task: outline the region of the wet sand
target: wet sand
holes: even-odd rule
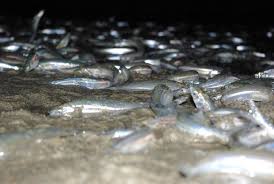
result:
[[[58,127],[71,129],[84,130],[85,133],[72,136],[68,136],[43,139],[38,142],[33,140],[16,144],[10,148],[11,152],[7,155],[3,156],[0,165],[0,173],[1,183],[26,183],[30,184],[41,183],[64,183],[68,184],[85,183],[111,183],[115,184],[128,183],[134,184],[145,183],[149,184],[156,183],[207,183],[202,179],[198,179],[192,180],[185,178],[179,174],[178,169],[179,165],[184,162],[191,163],[201,158],[214,151],[227,150],[227,147],[220,145],[199,144],[190,137],[179,132],[172,127],[159,129],[161,136],[142,153],[124,155],[111,150],[112,140],[107,136],[99,136],[99,132],[120,128],[144,127],[146,121],[154,117],[153,112],[149,109],[141,109],[128,112],[118,115],[105,114],[86,118],[72,118],[68,119],[60,118],[51,118],[47,116],[47,112],[52,108],[75,99],[93,97],[106,97],[116,99],[122,99],[132,101],[148,101],[150,98],[150,93],[135,93],[121,92],[117,93],[106,90],[90,90],[78,87],[60,86],[53,86],[48,84],[52,77],[33,74],[21,74],[17,75],[11,74],[1,74],[0,81],[0,132],[18,132],[36,128]],[[273,118],[273,104],[265,104],[265,108],[259,105],[262,109],[263,113]],[[222,178],[217,177],[213,180],[215,183],[222,182]],[[194,106],[189,101],[185,106],[190,105]],[[213,183],[209,179],[209,183]]]

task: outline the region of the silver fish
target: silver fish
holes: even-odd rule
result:
[[[274,152],[274,141],[272,140],[265,142],[254,147],[254,149],[259,150],[263,150],[267,151]]]
[[[197,87],[192,86],[188,89],[190,89],[190,93],[195,104],[197,109],[200,110],[207,112],[205,111],[211,111],[215,109],[215,105],[214,104],[211,100],[208,95],[199,88]]]
[[[0,72],[4,72],[12,70],[17,71],[21,70],[20,69],[20,67],[16,65],[9,64],[0,62]]]
[[[170,75],[166,78],[169,80],[175,81],[181,83],[186,82],[195,83],[193,82],[198,81],[199,77],[198,72],[194,71],[187,71],[185,72],[178,73],[176,74]]]
[[[213,123],[215,127],[219,128],[223,130],[229,131],[236,130],[234,131],[240,130],[246,126],[250,125],[251,123],[256,124],[257,124],[257,122],[255,118],[249,113],[245,111],[239,109],[225,108],[220,108],[210,112],[207,114],[211,120],[211,123]],[[224,119],[223,117],[227,115],[228,119]],[[217,120],[215,120],[213,119],[216,118],[217,116]]]
[[[34,17],[32,23],[32,35],[30,39],[30,42],[33,42],[36,36],[39,24],[41,19],[44,14],[44,10],[42,10],[38,12]]]
[[[152,93],[152,103],[161,105],[162,106],[167,106],[172,104],[173,97],[173,93],[169,88],[169,87],[163,84],[158,84],[160,85],[157,85],[154,89]]]
[[[146,103],[136,102],[129,102],[116,100],[106,99],[84,99],[80,100],[76,100],[65,104],[55,108],[49,112],[49,115],[53,117],[63,117],[61,116],[67,117],[71,117],[77,113],[81,115],[90,114],[104,113],[109,113],[113,112],[114,113],[128,111],[133,109],[150,107],[148,106],[150,105]]]
[[[191,178],[202,175],[215,174],[232,174],[241,175],[253,178],[269,178],[273,179],[274,175],[274,163],[273,165],[274,159],[273,155],[265,153],[246,150],[241,151],[230,151],[212,154],[201,160],[195,164],[191,165],[182,163],[180,167],[180,172],[186,176]]]
[[[199,85],[202,89],[208,90],[221,88],[226,86],[239,80],[239,78],[233,76],[225,75],[217,75],[215,76],[211,79],[207,80],[206,82]]]
[[[68,79],[56,80],[49,83],[55,85],[72,86],[77,86],[84,87],[90,89],[104,89],[109,87],[113,84],[110,81],[101,79],[82,78],[81,78],[66,78]]]
[[[106,131],[108,132],[103,132],[102,136],[103,135],[106,136],[110,136],[112,140],[113,139],[120,139],[128,136],[132,134],[132,132],[133,134],[135,130],[133,129],[113,129],[115,130]]]
[[[182,71],[194,71],[198,72],[200,77],[207,78],[211,78],[215,76],[216,75],[220,74],[222,71],[222,69],[221,68],[213,67],[209,67],[203,66],[205,67],[200,66],[196,66],[184,65],[185,66],[180,66],[178,69]]]
[[[248,102],[250,109],[250,113],[254,118],[257,122],[257,124],[261,126],[263,128],[268,132],[270,136],[274,138],[274,127],[273,123],[267,120],[262,114],[257,107],[254,101],[250,100]]]
[[[233,89],[228,91],[224,93],[221,99],[224,103],[228,102],[237,101],[245,101],[249,100],[260,101],[269,102],[272,97],[272,91],[270,87],[261,86],[257,85],[247,85],[242,87]]]
[[[29,55],[26,62],[24,71],[27,72],[34,70],[39,64],[39,58],[37,54],[36,55],[35,51],[32,51]]]
[[[271,138],[266,130],[256,126],[250,126],[245,128],[233,134],[231,138],[231,144],[232,146],[243,145],[243,146],[251,148],[256,146],[271,139]]]
[[[206,120],[204,120],[203,113],[201,118],[193,115],[193,114],[186,112],[179,112],[177,116],[177,120],[176,127],[181,131],[190,134],[195,137],[204,139],[202,140],[208,143],[219,142],[223,144],[228,144],[230,141],[230,137],[228,133],[220,130],[213,127],[208,126],[202,123]]]
[[[258,72],[260,73],[255,74],[255,78],[265,78],[274,79],[274,69],[269,69],[262,72]]]
[[[65,72],[65,70],[70,69],[76,69],[81,66],[82,66],[82,64],[76,61],[63,59],[49,59],[45,60],[40,60],[38,65],[35,69],[36,72],[43,73],[60,72]]]
[[[83,76],[90,77],[98,79],[104,79],[113,80],[114,76],[115,69],[112,69],[102,65],[94,65],[90,66],[84,66],[78,69],[74,70],[73,74]]]
[[[150,66],[146,65],[136,65],[138,66],[134,66],[129,69],[129,70],[131,74],[131,75],[135,76],[133,75],[143,75],[147,77],[150,77],[152,72],[152,68]]]
[[[137,131],[121,140],[113,145],[113,149],[120,152],[124,154],[135,153],[142,151],[144,151],[149,145],[150,144],[156,140],[156,138],[153,131],[150,129],[146,128]]]
[[[126,67],[122,66],[120,67],[118,72],[114,74],[113,84],[116,85],[120,85],[125,83],[129,80],[131,76],[130,77],[130,72]]]
[[[64,36],[64,37],[59,43],[56,47],[56,49],[59,49],[67,47],[69,43],[71,35],[70,34],[69,32],[68,34]]]
[[[169,87],[172,91],[177,90],[181,88],[180,83],[174,82],[176,81],[162,80],[149,80],[145,81],[135,81],[119,86],[114,87],[110,87],[109,89],[116,90],[136,91],[152,91],[157,85],[162,84],[163,84]]]

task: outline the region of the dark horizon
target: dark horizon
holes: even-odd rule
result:
[[[166,22],[169,21],[182,21],[200,23],[211,23],[226,24],[235,23],[254,24],[254,26],[262,24],[274,24],[274,2],[269,1],[268,3],[258,1],[254,2],[242,3],[230,1],[217,2],[213,1],[207,2],[183,1],[179,2],[167,1],[152,2],[148,3],[141,1],[136,2],[110,1],[103,0],[97,1],[92,1],[88,2],[83,0],[71,1],[60,0],[55,2],[49,1],[38,1],[30,0],[32,1],[16,2],[7,2],[7,5],[0,7],[0,15],[5,16],[10,16],[31,17],[43,8],[46,12],[46,16],[50,18],[63,19],[86,19],[91,20],[102,19],[114,16],[119,18],[129,20],[153,20]]]

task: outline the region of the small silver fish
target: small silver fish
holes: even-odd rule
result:
[[[143,151],[153,142],[157,139],[156,138],[153,131],[151,129],[145,128],[146,129],[141,129],[126,137],[113,145],[113,149],[122,153],[125,154],[135,153]]]
[[[71,35],[70,34],[69,32],[68,34],[64,36],[64,37],[59,43],[56,47],[56,49],[59,49],[67,47],[69,43]]]
[[[215,76],[211,79],[207,80],[206,82],[199,85],[199,87],[200,87],[205,90],[209,90],[221,88],[226,86],[239,80],[241,79],[238,78],[233,76],[225,75],[217,75]]]
[[[269,178],[273,179],[274,175],[274,163],[273,165],[274,159],[273,155],[265,153],[246,150],[240,151],[230,151],[212,154],[192,165],[182,163],[180,167],[180,172],[186,176],[191,178],[202,175],[217,174],[232,174],[241,175],[253,178]]]
[[[80,100],[76,100],[65,104],[55,108],[49,112],[49,116],[54,117],[71,117],[76,114],[77,116],[80,112],[80,115],[91,114],[104,113],[111,113],[111,112],[115,113],[127,111],[134,109],[141,108],[145,108],[149,107],[149,104],[145,103],[137,102],[129,102],[116,100],[106,99],[84,99]]]
[[[269,69],[264,71],[263,71],[256,74],[255,73],[255,78],[261,78],[265,79],[266,78],[270,79],[274,79],[274,69]]]
[[[228,144],[230,141],[230,135],[226,132],[204,124],[202,123],[206,120],[202,113],[202,117],[199,116],[199,118],[191,113],[185,112],[179,112],[177,116],[177,120],[176,127],[181,131],[190,134],[195,137],[199,138],[203,138],[203,141],[209,143],[214,143],[218,142],[224,144]]]
[[[245,128],[233,134],[231,138],[231,145],[233,146],[237,146],[239,145],[244,146],[250,148],[254,147],[258,145],[271,139],[271,138],[266,130],[256,126],[250,126]]]
[[[84,66],[78,69],[74,70],[73,74],[83,76],[90,77],[98,79],[104,79],[113,80],[115,71],[115,69],[112,69],[102,65],[94,65],[90,66]]]
[[[271,100],[272,96],[272,91],[270,87],[268,87],[257,85],[248,85],[241,87],[226,91],[223,95],[221,99],[222,102],[227,103],[235,101],[245,101],[250,100],[267,102]]]
[[[198,81],[199,77],[198,72],[194,71],[186,71],[184,72],[179,73],[171,75],[170,75],[166,78],[169,80],[175,81],[180,83],[187,82],[193,83],[197,81]]]
[[[197,87],[192,86],[188,89],[190,89],[190,93],[195,104],[197,109],[200,110],[205,111],[203,112],[210,111],[211,111],[215,109],[215,105],[214,104],[211,100],[208,95],[199,88]]]
[[[220,74],[222,71],[222,69],[221,68],[213,67],[207,67],[197,66],[183,65],[185,66],[180,66],[178,69],[182,71],[194,71],[198,72],[200,77],[207,78],[211,78],[215,76],[216,75]]]
[[[273,137],[274,139],[274,127],[273,123],[269,121],[265,118],[257,107],[254,101],[250,100],[248,102],[250,109],[250,113],[254,118],[256,120],[258,125],[259,125],[266,130],[269,134],[269,136]]]
[[[171,105],[173,100],[173,95],[174,97],[173,93],[169,87],[163,84],[158,84],[160,85],[157,85],[154,89],[152,93],[152,103],[161,105],[162,106],[166,106]]]
[[[0,72],[4,72],[12,70],[17,71],[21,70],[20,69],[20,67],[16,65],[9,64],[0,62]]]
[[[145,81],[135,81],[119,86],[111,87],[108,89],[117,90],[135,91],[152,91],[157,85],[162,84],[167,85],[172,91],[180,89],[181,87],[180,83],[174,82],[176,81],[162,80],[149,80]]]
[[[32,25],[32,35],[30,39],[30,42],[33,42],[36,36],[39,25],[41,19],[44,14],[44,10],[40,10],[33,18]]]
[[[102,135],[106,136],[110,136],[112,140],[113,139],[121,139],[130,135],[133,133],[134,133],[135,130],[133,129],[113,129],[115,130],[106,131],[108,132],[103,132]]]
[[[104,89],[109,87],[113,84],[110,81],[101,79],[97,79],[83,78],[66,78],[68,79],[56,80],[49,83],[55,85],[72,86],[78,86],[90,89]]]
[[[131,67],[129,70],[132,76],[138,75],[142,75],[148,77],[150,77],[152,72],[152,68],[150,66],[146,65],[138,65]]]
[[[122,66],[120,67],[118,72],[114,74],[113,84],[116,85],[120,85],[125,83],[129,80],[131,76],[130,77],[130,72],[126,67]]]
[[[263,150],[271,152],[274,152],[274,141],[272,140],[268,140],[270,141],[267,141],[258,145],[254,147],[254,149],[259,150]]]
[[[76,61],[63,59],[48,59],[46,60],[40,60],[38,66],[34,69],[36,72],[43,73],[60,72],[70,69],[76,69],[83,65],[82,64]]]

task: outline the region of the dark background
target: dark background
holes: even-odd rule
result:
[[[5,4],[0,6],[0,15],[30,17],[32,16],[41,9],[45,9],[47,17],[55,18],[82,19],[88,19],[92,20],[106,18],[113,16],[123,19],[134,20],[153,20],[165,22],[174,21],[180,21],[200,23],[216,23],[221,24],[242,23],[251,25],[274,24],[274,4],[271,0],[267,1],[221,1],[223,0],[215,1],[210,0],[198,1],[188,1],[184,0],[178,1],[169,0],[157,1],[153,1],[149,0],[145,1],[132,0],[124,1],[91,0],[87,1],[81,0],[36,0],[14,1],[9,1],[5,0]]]

